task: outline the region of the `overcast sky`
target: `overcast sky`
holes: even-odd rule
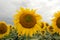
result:
[[[43,19],[43,21],[48,22],[50,25],[51,21],[50,19],[54,16],[53,15],[54,13],[60,10],[60,0],[24,0],[26,1],[22,0],[0,0],[0,21],[4,21],[8,23],[9,24],[13,24],[13,16],[16,12],[17,9],[18,11],[21,6],[27,8],[33,9],[37,9],[37,11],[36,12],[41,15],[42,15]]]

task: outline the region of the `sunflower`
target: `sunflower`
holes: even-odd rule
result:
[[[39,33],[43,36],[45,36],[46,30],[49,25],[49,24],[45,22],[40,22],[42,23],[39,23],[40,28],[40,32]]]
[[[8,25],[4,22],[0,22],[0,38],[4,38],[3,37],[8,35],[10,31],[10,26]]]
[[[33,10],[31,10],[27,8],[26,9],[21,7],[20,9],[22,10],[18,11],[18,12],[14,17],[14,24],[16,29],[18,33],[18,35],[22,35],[26,34],[26,36],[29,36],[27,35],[32,36],[32,34],[35,34],[37,30],[38,32],[40,29],[39,25],[38,24],[40,21],[42,17],[40,15],[36,14],[35,10],[36,12],[36,10],[31,9]]]
[[[59,33],[60,36],[60,11],[59,11],[54,14],[54,18],[52,20],[52,25],[57,33]]]
[[[50,34],[54,34],[55,33],[55,29],[51,26],[49,26],[48,25],[47,30]]]
[[[43,36],[45,36],[46,32],[46,29],[45,31],[44,29],[40,31],[40,34]]]
[[[46,29],[48,25],[48,23],[44,22],[43,22],[39,23],[39,25],[41,30],[46,30]]]

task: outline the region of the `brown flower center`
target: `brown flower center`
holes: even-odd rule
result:
[[[46,31],[41,31],[42,34],[46,33],[44,32]]]
[[[20,20],[19,18],[20,22],[19,23],[25,28],[30,28],[34,27],[34,26],[36,23],[36,19],[34,15],[28,14],[23,14],[20,16]]]
[[[52,33],[53,31],[53,27],[51,26],[50,25],[49,29]]]
[[[1,23],[0,26],[0,34],[3,34],[7,32],[7,26],[5,24]]]
[[[44,23],[42,23],[41,28],[44,28]]]
[[[47,24],[46,22],[46,26],[49,26],[48,22]]]
[[[60,17],[58,17],[57,21],[56,19],[56,24],[59,29],[60,27]]]

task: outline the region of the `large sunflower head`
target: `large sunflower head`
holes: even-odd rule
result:
[[[35,12],[36,10],[31,9],[33,10],[31,10],[27,8],[26,9],[24,8],[20,8],[21,10],[17,12],[18,13],[14,16],[15,20],[14,18],[14,23],[16,27],[18,34],[18,35],[22,35],[27,34],[25,35],[30,35],[30,36],[37,31],[40,30],[39,25],[38,27],[38,23],[41,19],[41,16],[35,13],[37,12]]]
[[[51,26],[49,26],[48,25],[47,30],[50,34],[54,34],[55,33],[55,29]]]
[[[56,32],[60,34],[60,11],[59,11],[54,14],[54,18],[52,20],[52,25],[54,28]]]
[[[10,30],[10,26],[9,26],[4,22],[0,22],[0,38],[2,38],[7,35],[9,34]]]

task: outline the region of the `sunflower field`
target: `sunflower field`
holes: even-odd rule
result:
[[[26,8],[20,7],[20,10],[17,10],[17,13],[15,14],[13,18],[14,20],[13,21],[14,25],[8,24],[6,22],[2,21],[0,21],[0,40],[60,40],[60,11],[55,12],[54,16],[53,14],[54,18],[52,18],[51,23],[52,21],[51,25],[48,23],[41,20],[43,19],[41,15],[37,14],[35,9],[32,9],[32,10],[28,8]]]

